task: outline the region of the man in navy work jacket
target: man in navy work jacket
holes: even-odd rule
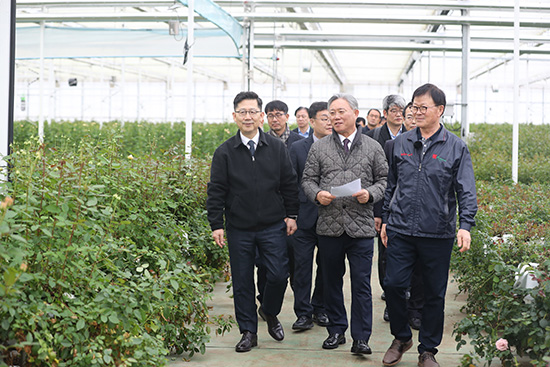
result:
[[[306,138],[293,143],[289,150],[292,163],[298,176],[300,206],[297,225],[298,229],[293,236],[294,272],[293,290],[294,294],[294,309],[297,319],[291,329],[296,330],[307,330],[312,328],[315,322],[320,326],[329,326],[329,320],[325,310],[323,297],[322,265],[317,260],[317,271],[315,279],[315,288],[312,297],[311,293],[312,283],[312,270],[315,246],[318,246],[318,237],[316,233],[316,226],[318,214],[317,205],[307,198],[301,186],[302,175],[309,151],[314,142],[332,133],[332,128],[326,102],[315,102],[307,109],[314,132]],[[319,260],[319,254],[316,259]]]
[[[210,181],[207,188],[207,210],[214,240],[220,246],[224,246],[224,217],[231,267],[235,312],[242,338],[236,346],[236,352],[247,352],[257,345],[257,318],[255,297],[254,272],[255,255],[257,250],[266,270],[266,282],[262,310],[266,317],[269,333],[276,341],[284,340],[284,331],[277,317],[281,310],[289,271],[286,238],[296,231],[296,222],[299,206],[296,176],[285,144],[280,140],[263,133],[260,127],[263,122],[262,101],[255,92],[242,92],[235,96],[233,118],[239,129],[236,135],[226,141],[216,149],[212,160]]]
[[[355,354],[371,354],[372,351],[368,344],[372,331],[372,298],[370,281],[375,230],[374,226],[373,203],[382,199],[386,183],[387,169],[387,162],[380,144],[358,131],[355,121],[359,113],[357,100],[349,94],[336,94],[329,99],[328,104],[333,133],[313,144],[309,152],[302,178],[302,186],[307,197],[318,204],[318,218],[316,230],[319,237],[319,247],[323,278],[325,307],[331,323],[327,328],[329,335],[322,345],[323,349],[334,349],[346,342],[345,333],[348,327],[348,321],[344,304],[343,289],[343,277],[346,270],[345,259],[349,261],[352,295],[351,318],[351,334],[353,341],[351,352]],[[344,192],[337,197],[331,193],[333,188],[358,181],[356,192],[348,194]]]
[[[475,179],[470,155],[466,143],[445,129],[440,122],[446,103],[445,93],[432,84],[425,84],[414,91],[412,108],[417,124],[417,129],[404,133],[392,141],[393,145],[390,152],[388,182],[384,200],[381,236],[387,247],[386,253],[387,259],[385,285],[391,332],[395,339],[383,358],[383,366],[394,366],[401,360],[403,353],[412,347],[412,334],[408,322],[405,290],[409,285],[415,263],[419,260],[423,278],[425,302],[419,336],[419,367],[438,367],[435,356],[443,335],[445,297],[452,249],[455,235],[461,252],[467,251],[470,247],[470,228],[475,225],[474,217],[477,211]],[[459,229],[456,233],[456,213],[457,199],[459,215]]]

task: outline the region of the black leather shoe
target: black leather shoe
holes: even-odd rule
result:
[[[241,339],[237,344],[235,348],[236,352],[247,352],[251,350],[252,348],[257,346],[257,334],[255,334],[249,331],[244,331]]]
[[[261,306],[261,304],[258,308],[258,313],[262,320],[265,321],[266,321],[266,316]]]
[[[318,312],[320,313],[313,314],[313,321],[319,325],[325,327],[330,325],[330,320],[326,314],[322,312]]]
[[[421,326],[421,319],[417,317],[412,317],[409,319],[409,323],[412,329],[419,330]]]
[[[307,330],[312,329],[314,325],[312,319],[306,316],[300,316],[297,320],[292,326],[293,331],[294,330]]]
[[[362,340],[354,340],[351,349],[351,353],[356,354],[372,354],[372,351],[367,342],[368,341]]]
[[[265,314],[268,330],[269,335],[274,339],[278,341],[282,341],[284,338],[284,331],[282,326],[277,317]]]
[[[389,322],[390,320],[390,319],[387,307],[385,307],[383,317],[384,321]]]
[[[347,343],[346,342],[345,335],[336,333],[334,334],[329,335],[329,336],[323,343],[322,348],[325,349],[334,349],[338,348],[339,345]]]

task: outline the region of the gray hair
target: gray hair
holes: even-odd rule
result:
[[[383,110],[387,111],[393,106],[399,107],[400,108],[404,110],[407,104],[407,103],[403,97],[399,95],[394,94],[386,96],[383,100]]]
[[[353,110],[358,110],[358,102],[356,98],[350,94],[340,93],[336,94],[334,94],[328,101],[328,105],[330,109],[330,107],[331,103],[338,99],[343,99],[347,101],[350,106]]]

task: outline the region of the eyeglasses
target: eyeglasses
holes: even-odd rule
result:
[[[261,113],[261,111],[255,110],[240,110],[234,112],[240,116],[241,117],[245,117],[248,113],[251,117],[255,117],[258,113]]]
[[[402,114],[403,110],[401,109],[390,109],[389,112],[395,115],[396,114]]]
[[[277,113],[268,113],[267,116],[268,119],[280,118],[284,116],[286,114],[279,112]]]
[[[327,117],[323,117],[319,118],[315,118],[315,120],[319,120],[325,123],[329,122],[330,119]]]
[[[437,107],[437,105],[431,106],[413,106],[415,105],[411,106],[412,112],[415,113],[419,112],[419,111],[423,114],[425,114],[427,112],[428,108]]]
[[[349,111],[344,109],[339,109],[337,110],[330,110],[329,112],[330,116],[335,117],[333,116],[339,115],[343,115]]]

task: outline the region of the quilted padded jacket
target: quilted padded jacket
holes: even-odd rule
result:
[[[319,208],[318,219],[316,231],[320,235],[335,237],[341,236],[344,232],[353,238],[372,238],[377,234],[374,228],[373,203],[382,199],[386,185],[386,180],[388,168],[385,155],[379,143],[358,131],[350,147],[350,152],[346,154],[336,132],[314,143],[309,152],[302,178],[302,186],[307,197],[318,204]],[[330,191],[332,187],[346,184],[357,179],[361,179],[361,187],[367,190],[370,195],[369,202],[365,204],[359,203],[355,197],[337,197],[327,206],[320,205],[316,200],[317,193],[322,190]]]

